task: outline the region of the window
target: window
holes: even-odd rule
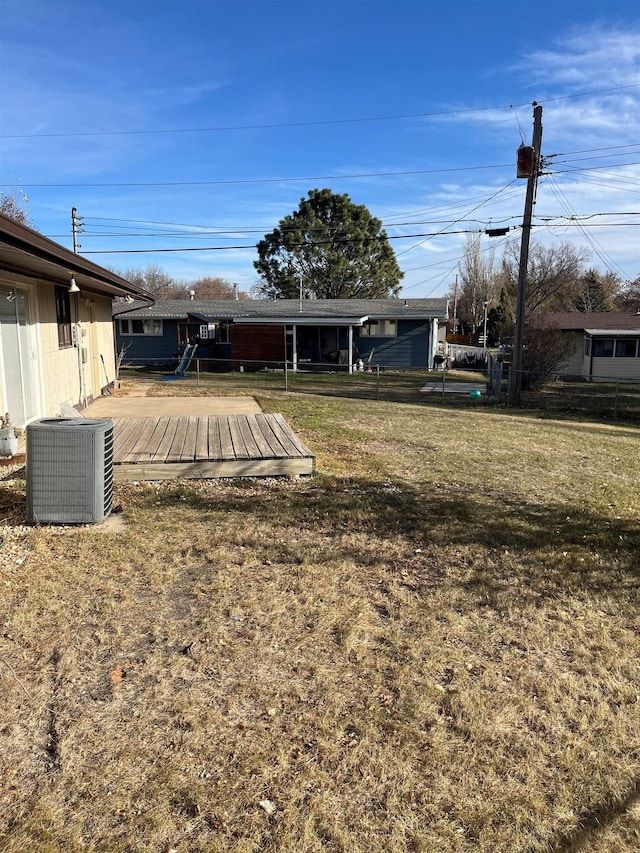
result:
[[[592,345],[592,339],[590,338],[585,338],[585,349],[584,351],[586,356],[590,356],[591,355]]]
[[[119,320],[120,326],[120,333],[123,335],[163,335],[163,321],[158,319],[150,319],[128,318]]]
[[[593,341],[592,352],[594,357],[613,357],[614,345],[614,339],[601,339]]]
[[[379,337],[393,337],[397,336],[397,321],[393,319],[384,319],[380,320],[371,320],[363,324],[360,330],[360,337],[374,336]]]
[[[57,320],[59,348],[67,348],[72,346],[71,316],[69,292],[68,287],[56,286],[55,291],[56,316]]]
[[[636,357],[638,343],[637,339],[617,339],[615,345],[615,357]]]

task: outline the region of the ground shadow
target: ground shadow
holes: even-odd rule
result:
[[[480,560],[467,581],[470,591],[481,588],[484,603],[500,593],[507,568],[501,566],[501,556],[508,553],[510,566],[516,561],[530,588],[542,596],[553,595],[555,591],[580,589],[598,593],[629,592],[640,584],[640,519],[608,518],[573,503],[559,501],[552,504],[525,502],[506,491],[470,489],[460,485],[412,487],[404,482],[390,480],[373,482],[363,478],[324,477],[299,482],[295,487],[256,489],[256,481],[229,481],[210,493],[194,488],[187,482],[139,498],[151,508],[185,506],[203,513],[222,511],[246,518],[246,525],[271,523],[290,529],[293,538],[300,529],[334,534],[341,558],[359,561],[361,554],[341,533],[358,532],[379,540],[402,539],[408,547],[441,546],[444,554],[451,548],[480,549],[495,555],[490,567]]]

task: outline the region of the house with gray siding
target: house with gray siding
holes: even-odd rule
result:
[[[220,370],[237,369],[251,370],[284,363],[285,358],[293,371],[334,365],[350,372],[367,362],[388,369],[432,368],[438,348],[438,328],[447,321],[447,299],[390,299],[282,300],[159,300],[154,303],[116,304],[114,311],[117,351],[124,353],[124,363],[140,364],[170,362],[179,358],[188,343],[195,343],[202,369]]]

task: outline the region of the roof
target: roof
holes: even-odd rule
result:
[[[114,297],[132,295],[142,299],[150,298],[146,291],[134,285],[118,275],[90,261],[55,242],[17,221],[0,213],[0,271],[3,271],[68,286],[72,275],[81,290]]]
[[[244,319],[255,322],[261,319],[266,322],[308,323],[315,319],[327,322],[358,324],[367,319],[391,319],[395,318],[428,319],[446,319],[448,302],[446,298],[424,299],[321,299],[299,300],[293,299],[271,300],[158,300],[152,305],[139,302],[131,304],[118,304],[114,306],[114,316],[126,313],[145,318],[186,320],[189,315],[198,320],[206,319],[210,321],[227,319],[240,322]]]
[[[535,316],[531,318],[532,325],[547,328],[554,328],[567,331],[571,330],[584,331],[588,329],[600,332],[608,332],[628,330],[640,330],[640,315],[620,312],[597,312],[585,313],[577,312],[559,312]]]

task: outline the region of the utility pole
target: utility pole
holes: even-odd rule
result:
[[[454,301],[453,324],[453,334],[456,335],[457,333],[457,315],[458,293],[458,276],[457,273],[455,278],[454,293]]]
[[[82,247],[77,241],[77,235],[82,232],[83,219],[77,216],[77,209],[72,206],[71,215],[73,247],[73,252],[78,254],[78,249]]]
[[[534,110],[533,114],[532,159],[530,172],[528,176],[522,230],[516,308],[512,364],[509,375],[508,402],[509,406],[517,405],[520,396],[522,376],[526,293],[528,259],[531,227],[533,208],[535,201],[537,182],[541,167],[542,119],[542,106],[533,102]]]

